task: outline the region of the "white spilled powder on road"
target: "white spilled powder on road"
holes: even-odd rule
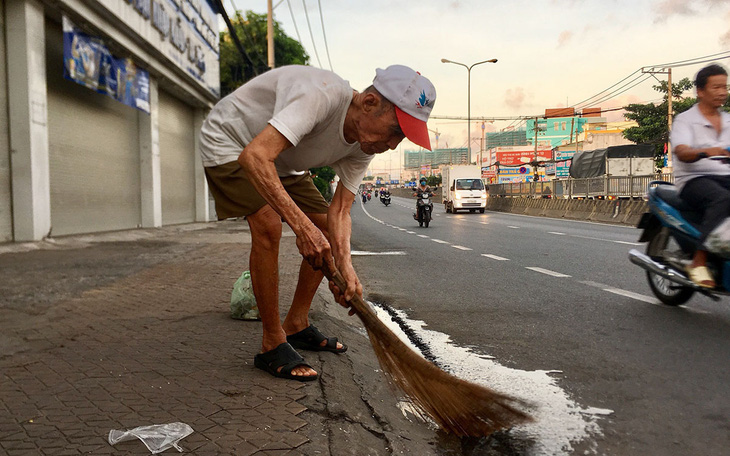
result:
[[[556,378],[550,375],[561,371],[527,371],[505,367],[494,361],[474,352],[468,348],[456,346],[451,341],[449,335],[426,329],[424,322],[408,319],[404,311],[394,310],[399,318],[408,325],[429,348],[441,367],[450,373],[458,377],[524,400],[535,405],[536,409],[531,412],[535,422],[513,428],[509,433],[515,439],[529,441],[534,443],[528,454],[533,455],[568,455],[572,453],[572,445],[593,436],[603,435],[598,420],[614,412],[610,410],[581,406],[570,399],[567,393],[557,385]],[[377,306],[373,306],[381,320],[410,347],[420,353],[399,326],[386,311]],[[591,442],[590,446],[595,454],[596,444]],[[402,410],[408,410],[407,404],[403,404]]]

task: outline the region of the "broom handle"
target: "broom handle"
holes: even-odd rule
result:
[[[358,316],[364,323],[373,322],[373,320],[378,320],[377,316],[370,306],[356,293],[350,301],[348,301],[352,306]],[[323,271],[327,279],[333,281],[343,294],[347,287],[346,282],[338,270],[334,268],[330,271],[328,267],[324,266]]]

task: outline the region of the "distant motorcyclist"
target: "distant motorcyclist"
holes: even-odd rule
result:
[[[728,79],[727,71],[720,65],[712,64],[699,71],[696,77],[695,84],[699,101],[690,109],[678,115],[673,123],[670,139],[676,159],[674,163],[675,184],[680,189],[680,197],[691,206],[704,209],[703,221],[699,228],[702,243],[730,216],[730,163],[716,158],[730,157],[730,114],[721,109],[728,97],[727,83]],[[695,254],[687,272],[692,281],[703,287],[714,288],[716,283],[710,271],[706,266],[707,249],[699,249]]]
[[[427,184],[427,182],[426,178],[421,178],[419,183],[420,185],[417,189],[413,194],[413,196],[419,196],[419,194],[426,193],[432,194],[433,193],[431,189]]]
[[[416,190],[413,195],[417,197],[416,204],[416,211],[413,215],[415,220],[419,221],[419,226],[425,225],[427,228],[431,219],[431,215],[433,208],[433,203],[429,200],[433,195],[432,189],[428,186],[425,178],[420,178],[420,185]]]

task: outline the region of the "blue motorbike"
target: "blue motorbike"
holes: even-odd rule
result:
[[[721,295],[730,295],[730,259],[708,253],[707,267],[711,270],[717,286],[712,289],[704,288],[695,284],[685,272],[700,244],[698,227],[702,219],[703,214],[700,208],[688,206],[680,197],[675,185],[661,181],[654,181],[649,184],[648,195],[649,211],[643,215],[637,227],[643,230],[639,242],[648,242],[645,254],[633,248],[629,253],[630,261],[646,270],[649,285],[654,295],[663,303],[672,306],[685,304],[695,293],[700,293],[719,301]]]

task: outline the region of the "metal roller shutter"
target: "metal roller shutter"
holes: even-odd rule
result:
[[[160,89],[159,94],[159,144],[160,152],[162,225],[193,222],[195,218],[195,165],[194,112],[192,108]]]
[[[63,58],[62,31],[60,25],[46,20],[49,146],[52,234],[57,235],[137,228],[141,222],[140,173],[137,110],[63,78],[62,70]]]

